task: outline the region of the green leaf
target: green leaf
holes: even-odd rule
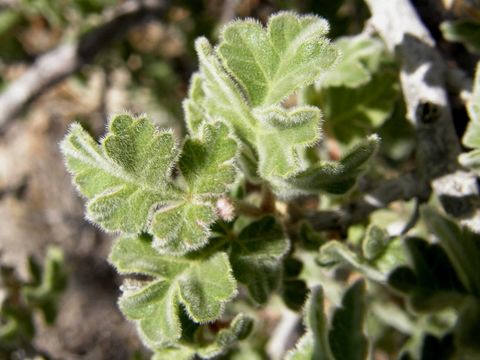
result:
[[[244,228],[241,231],[232,244],[230,250],[230,258],[234,274],[237,280],[246,285],[252,298],[258,303],[262,304],[266,302],[273,291],[277,289],[281,276],[281,261],[283,257],[289,249],[290,244],[280,223],[272,216],[267,216],[252,222]]]
[[[318,106],[324,112],[325,125],[333,136],[344,143],[348,143],[355,139],[367,135],[382,125],[389,117],[392,113],[399,95],[398,80],[398,75],[394,69],[386,69],[375,73],[371,74],[371,79],[363,85],[354,88],[350,88],[345,86],[327,87],[323,87],[318,90],[311,88],[305,91],[303,102],[312,105]]]
[[[314,359],[319,360],[335,360],[331,352],[328,337],[328,325],[324,313],[324,296],[322,288],[319,286],[313,289],[310,297],[306,305],[304,315],[304,321],[307,331],[297,344],[295,349],[289,352],[286,357],[286,360],[310,360]]]
[[[378,258],[386,250],[388,243],[388,233],[383,229],[379,227],[374,225],[370,225],[367,229],[365,237],[362,243],[362,252],[364,256],[367,260],[374,260]]]
[[[52,246],[48,248],[43,267],[40,271],[41,276],[38,282],[36,280],[33,284],[22,287],[22,294],[30,306],[39,308],[42,312],[46,322],[49,324],[53,323],[57,314],[57,304],[60,296],[66,286],[67,278],[62,249]]]
[[[480,299],[480,271],[477,270],[480,268],[480,235],[475,233],[468,228],[459,225],[458,223],[451,219],[440,215],[432,209],[425,207],[421,213],[431,232],[436,235],[441,245],[444,249],[452,265],[463,284],[471,293]]]
[[[128,115],[118,115],[111,120],[108,133],[99,146],[79,125],[73,125],[70,132],[62,143],[62,149],[66,158],[68,168],[74,176],[74,181],[80,192],[88,198],[87,207],[88,218],[110,231],[120,231],[131,233],[149,232],[155,236],[154,246],[160,251],[181,254],[200,248],[208,242],[209,227],[216,218],[213,202],[227,191],[229,186],[234,183],[236,176],[235,160],[237,155],[237,142],[225,124],[217,122],[202,125],[196,137],[187,139],[184,144],[182,153],[180,152],[170,131],[157,131],[151,122],[145,118],[134,119]],[[174,178],[171,173],[176,166],[183,173],[181,178]]]
[[[278,176],[284,178],[296,173],[303,168],[300,158],[303,150],[307,147],[314,145],[320,138],[320,112],[317,108],[311,107],[298,107],[288,111],[278,107],[271,107],[255,113],[260,122],[256,137],[257,148],[259,155],[259,171],[262,176],[267,179]]]
[[[474,150],[460,155],[459,160],[461,164],[473,170],[476,174],[480,176],[480,62],[477,66],[472,94],[467,104],[468,113],[470,120],[462,140],[463,144],[468,147],[473,148]]]
[[[440,24],[440,29],[445,39],[452,42],[459,42],[463,44],[470,51],[476,53],[480,53],[480,22],[476,21],[468,20],[460,20],[456,21],[446,21]]]
[[[380,282],[385,282],[390,272],[406,262],[404,251],[401,238],[388,238],[385,231],[375,226],[370,226],[367,230],[366,234],[362,241],[362,252],[358,253],[348,247],[347,244],[337,241],[330,241],[321,247],[318,262],[323,266],[329,266],[339,264],[347,264],[363,274],[370,279]]]
[[[394,288],[409,295],[409,302],[416,311],[433,311],[440,310],[449,306],[456,306],[461,305],[463,297],[466,295],[467,291],[456,273],[443,249],[437,244],[429,244],[421,238],[407,237],[405,243],[410,259],[411,267],[405,266],[400,266],[390,273],[388,283]]]
[[[215,51],[206,38],[198,38],[195,43],[195,47],[199,58],[201,85],[192,84],[197,86],[202,85],[203,94],[198,90],[191,99],[203,108],[205,120],[219,118],[226,120],[235,130],[236,135],[246,144],[251,145],[255,137],[254,131],[257,121],[254,117],[240,87],[235,81],[224,69]]]
[[[285,197],[293,196],[301,194],[314,194],[323,191],[335,194],[340,194],[344,193],[353,187],[359,174],[361,174],[365,169],[366,164],[376,152],[380,140],[377,135],[372,135],[365,140],[354,147],[337,162],[321,162],[296,175],[286,179],[276,178],[271,182],[274,189]]]
[[[349,287],[343,297],[341,307],[335,310],[331,323],[331,329],[329,333],[329,341],[331,350],[336,360],[362,360],[366,359],[368,351],[368,342],[363,330],[366,310],[365,295],[365,284],[363,280],[359,280]]]
[[[334,43],[341,53],[341,56],[335,67],[323,75],[317,83],[320,87],[336,87],[343,86],[349,88],[355,88],[363,85],[371,80],[371,74],[379,68],[382,57],[386,57],[384,44],[378,39],[367,36],[364,33],[356,36],[344,37],[338,38]]]
[[[150,280],[123,285],[123,294],[119,301],[120,308],[127,318],[136,322],[141,335],[147,343],[160,346],[179,340],[182,334],[179,311],[182,304],[191,319],[199,324],[215,320],[221,316],[225,303],[231,299],[236,293],[236,282],[233,277],[228,257],[225,253],[219,252],[207,258],[196,258],[190,259],[167,256],[161,256],[151,247],[151,239],[145,235],[137,237],[122,237],[116,241],[110,255],[109,260],[121,274],[143,274],[148,276]]]
[[[234,21],[227,25],[222,32],[218,53],[228,69],[246,91],[247,97],[252,106],[277,104],[301,87],[311,84],[327,69],[333,65],[338,53],[325,37],[329,29],[328,22],[316,16],[300,16],[287,12],[281,12],[270,17],[266,30],[257,22],[252,20]]]
[[[253,319],[248,316],[239,313],[231,322],[228,328],[220,330],[215,336],[211,343],[201,345],[193,344],[183,340],[174,346],[166,347],[156,350],[152,360],[166,360],[170,359],[175,360],[190,360],[197,356],[202,359],[213,359],[225,353],[227,350],[238,342],[246,338],[251,332],[253,325]]]

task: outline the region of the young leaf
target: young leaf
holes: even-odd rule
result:
[[[183,182],[172,177],[172,171],[180,154],[171,132],[162,131],[158,132],[150,121],[145,118],[134,119],[128,115],[118,115],[111,120],[108,133],[99,146],[79,125],[73,125],[68,136],[62,143],[62,149],[79,191],[89,199],[87,203],[87,215],[91,220],[100,224],[107,230],[131,233],[149,232],[155,236],[154,244],[160,251],[181,254],[200,248],[207,243],[210,224],[217,218],[211,201],[221,196],[234,181],[236,176],[234,161],[237,153],[237,143],[226,125],[220,122],[205,124],[201,127],[197,137],[186,139],[178,166],[183,174]]]
[[[259,220],[252,222],[244,228],[241,231],[232,244],[230,252],[230,258],[234,274],[238,281],[246,285],[252,298],[258,303],[265,303],[272,292],[278,287],[281,276],[281,261],[283,257],[289,249],[289,242],[281,225],[273,216],[267,216]]]
[[[161,256],[151,247],[151,239],[145,235],[135,237],[122,237],[116,241],[110,255],[109,260],[121,274],[142,274],[148,276],[152,280],[123,287],[123,294],[119,301],[120,308],[127,318],[135,321],[141,334],[149,344],[155,344],[159,346],[177,341],[182,335],[179,313],[181,304],[185,307],[187,313],[196,323],[204,323],[218,319],[223,311],[224,304],[236,294],[236,282],[232,275],[232,271],[226,254],[220,251],[208,258],[199,258],[191,259],[168,256]]]
[[[38,307],[42,312],[47,323],[52,324],[56,318],[57,312],[57,305],[58,299],[61,293],[65,288],[67,280],[63,254],[60,248],[52,246],[48,248],[43,268],[40,271],[41,277],[33,283],[26,286],[22,289],[22,294],[30,306]]]
[[[276,176],[284,178],[296,173],[302,168],[300,161],[300,154],[306,147],[314,145],[320,138],[320,111],[314,107],[298,107],[289,111],[284,110],[280,107],[272,107],[256,112],[256,115],[260,122],[256,137],[256,142],[260,160],[259,165],[259,171],[262,177],[268,179]]]
[[[369,160],[376,152],[379,142],[378,136],[373,135],[354,147],[341,159],[337,162],[321,162],[287,179],[276,178],[271,181],[273,188],[279,193],[286,197],[302,194],[314,194],[323,191],[335,194],[341,194],[346,192],[354,185],[359,174],[363,172],[366,164]]]
[[[250,104],[255,107],[276,104],[301,87],[311,84],[327,69],[334,63],[338,53],[325,37],[329,29],[328,23],[319,17],[311,16],[300,16],[287,12],[281,12],[270,17],[266,30],[257,22],[251,20],[245,21],[236,21],[229,24],[223,29],[218,52],[226,67],[239,82],[246,91]]]

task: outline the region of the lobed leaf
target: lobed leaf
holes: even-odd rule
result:
[[[142,336],[146,342],[160,346],[174,342],[181,338],[182,332],[179,312],[180,306],[184,307],[188,315],[197,323],[204,323],[218,319],[223,311],[224,304],[236,294],[236,282],[233,277],[228,257],[225,253],[219,252],[207,258],[197,258],[191,259],[166,256],[161,256],[151,247],[151,239],[147,236],[125,237],[117,240],[112,249],[109,260],[121,274],[144,274],[149,276],[150,280],[123,286],[123,294],[119,301],[119,306],[125,316],[136,323]]]
[[[239,82],[246,91],[249,102],[252,106],[269,105],[276,104],[301,87],[311,84],[327,69],[332,66],[337,56],[337,51],[325,37],[329,29],[328,23],[324,19],[314,16],[300,16],[287,12],[281,12],[270,17],[266,30],[257,22],[252,20],[232,22],[223,29],[218,52],[226,67]]]
[[[122,231],[128,233],[148,232],[155,236],[154,246],[160,251],[178,255],[200,248],[208,242],[209,227],[217,217],[212,204],[215,199],[222,195],[235,180],[237,172],[234,162],[237,156],[237,141],[231,134],[228,126],[220,122],[214,122],[200,126],[197,137],[186,139],[181,153],[177,147],[170,131],[157,131],[152,123],[145,118],[134,119],[128,115],[118,115],[111,120],[108,133],[99,146],[79,125],[73,125],[68,135],[62,143],[62,149],[66,158],[68,167],[80,192],[88,198],[87,207],[87,214],[90,219],[110,231]],[[176,165],[181,172],[184,178],[173,178],[172,171]]]

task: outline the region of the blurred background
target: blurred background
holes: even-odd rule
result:
[[[84,220],[83,202],[76,193],[65,170],[58,145],[71,121],[79,122],[96,137],[102,136],[108,117],[118,112],[145,113],[161,127],[173,127],[180,136],[184,130],[181,102],[186,95],[190,77],[197,67],[193,46],[194,38],[203,35],[215,42],[222,24],[238,17],[253,17],[264,22],[271,13],[288,8],[303,13],[316,13],[328,19],[332,25],[331,37],[360,33],[370,15],[362,0],[297,0],[201,0],[183,1],[149,0],[145,1],[97,0],[0,0],[0,264],[5,269],[12,269],[19,282],[29,280],[29,255],[42,264],[49,246],[55,245],[62,249],[68,281],[61,295],[56,322],[48,327],[40,316],[34,315],[36,332],[31,344],[35,351],[60,359],[121,359],[142,358],[143,350],[132,325],[123,319],[116,305],[120,281],[106,260],[112,238]],[[436,27],[439,21],[464,15],[463,1],[417,1],[427,24]],[[460,47],[452,52],[467,71],[472,71],[474,62],[463,56],[465,50]],[[17,359],[24,353],[16,353]]]

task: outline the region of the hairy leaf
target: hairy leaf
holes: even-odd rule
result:
[[[200,128],[197,137],[185,140],[182,153],[177,147],[170,131],[157,131],[151,122],[145,118],[134,119],[128,115],[120,115],[113,118],[109,125],[109,131],[99,147],[94,141],[79,125],[73,125],[62,146],[69,170],[73,173],[75,182],[80,192],[88,198],[87,213],[89,218],[110,231],[122,231],[128,233],[149,232],[155,236],[155,245],[160,251],[181,254],[200,248],[208,242],[209,226],[217,218],[211,202],[227,191],[229,185],[235,181],[236,173],[234,162],[237,152],[237,142],[231,135],[227,126],[220,122],[206,124]],[[180,180],[172,177],[172,170],[178,164],[179,169],[183,176]]]
[[[110,255],[109,260],[121,274],[142,274],[148,276],[151,280],[123,285],[123,294],[119,301],[120,308],[127,318],[135,321],[142,336],[149,343],[161,346],[177,340],[181,337],[182,332],[179,315],[180,305],[184,306],[187,313],[195,322],[203,323],[215,320],[222,314],[225,302],[229,301],[236,293],[236,282],[232,275],[232,271],[226,254],[220,251],[208,258],[189,259],[166,256],[161,256],[151,247],[151,239],[145,235],[136,237],[122,237],[116,241]]]
[[[301,194],[310,194],[324,191],[335,194],[342,194],[349,190],[354,185],[359,174],[363,172],[366,164],[376,152],[379,143],[379,139],[376,135],[372,135],[364,141],[354,147],[337,162],[321,162],[287,179],[276,178],[271,182],[274,189],[285,197],[295,196]]]
[[[296,173],[303,167],[300,162],[300,155],[302,150],[306,147],[314,145],[320,138],[320,112],[317,108],[311,107],[298,107],[288,111],[284,110],[279,107],[272,107],[256,113],[257,117],[260,121],[258,132],[257,130],[256,141],[260,160],[259,167],[259,171],[262,177],[269,179],[273,176],[286,177]]]
[[[270,17],[266,30],[259,23],[252,20],[232,22],[223,29],[218,52],[227,68],[239,82],[245,90],[249,101],[252,106],[269,105],[276,104],[301,87],[310,84],[335,62],[338,53],[325,37],[329,29],[328,23],[319,17],[311,16],[298,16],[292,13],[281,12]]]

